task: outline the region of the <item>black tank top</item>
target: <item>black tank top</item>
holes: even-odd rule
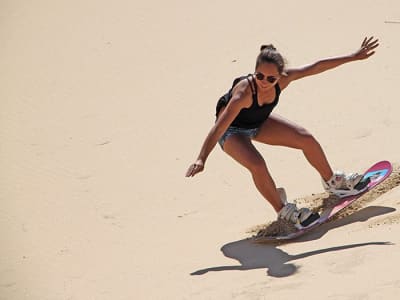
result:
[[[230,126],[248,129],[256,128],[260,127],[263,122],[268,118],[274,108],[278,103],[281,91],[278,82],[275,86],[275,91],[276,93],[274,101],[271,103],[265,104],[261,106],[258,104],[258,100],[257,87],[255,83],[253,87],[254,82],[249,80],[250,75],[237,78],[234,81],[231,89],[224,95],[219,99],[217,104],[216,111],[216,115],[218,115],[219,111],[228,104],[232,96],[232,91],[235,85],[244,79],[247,79],[250,85],[252,92],[252,105],[248,108],[243,108],[239,113]]]

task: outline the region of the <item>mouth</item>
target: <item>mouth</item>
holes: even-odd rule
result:
[[[272,86],[270,84],[263,82],[259,82],[259,84],[260,88],[265,89],[269,88]]]

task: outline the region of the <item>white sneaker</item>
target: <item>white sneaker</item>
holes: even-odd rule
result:
[[[309,219],[313,214],[311,210],[307,208],[303,208],[299,209],[297,208],[296,204],[287,202],[287,198],[285,190],[282,188],[278,188],[277,190],[280,195],[282,203],[284,204],[283,208],[279,211],[278,216],[278,218],[280,218],[292,223],[298,228],[301,228],[305,226],[300,225]],[[312,224],[307,224],[307,226],[308,226]]]
[[[326,191],[337,196],[341,198],[358,194],[364,191],[368,187],[366,186],[360,190],[355,188],[358,183],[362,180],[363,176],[362,174],[354,173],[346,174],[341,171],[336,171],[330,179],[326,182],[323,181],[323,185]]]

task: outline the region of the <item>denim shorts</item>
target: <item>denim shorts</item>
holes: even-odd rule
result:
[[[231,126],[230,126],[218,141],[222,149],[223,149],[224,144],[227,139],[228,138],[232,135],[238,134],[249,137],[250,138],[254,138],[258,132],[259,128],[251,128],[249,129]]]

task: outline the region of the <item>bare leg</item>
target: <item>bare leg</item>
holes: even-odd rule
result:
[[[279,145],[302,150],[306,158],[309,162],[319,173],[325,181],[329,180],[332,176],[333,172],[321,147],[317,140],[304,128],[276,114],[272,114],[266,122],[262,126],[255,139],[256,141],[272,145]]]
[[[231,135],[226,141],[224,145],[224,151],[249,170],[252,175],[253,180],[258,190],[267,201],[272,205],[276,212],[279,212],[283,206],[278,193],[274,182],[268,170],[264,159],[254,146],[248,137],[240,135]]]

